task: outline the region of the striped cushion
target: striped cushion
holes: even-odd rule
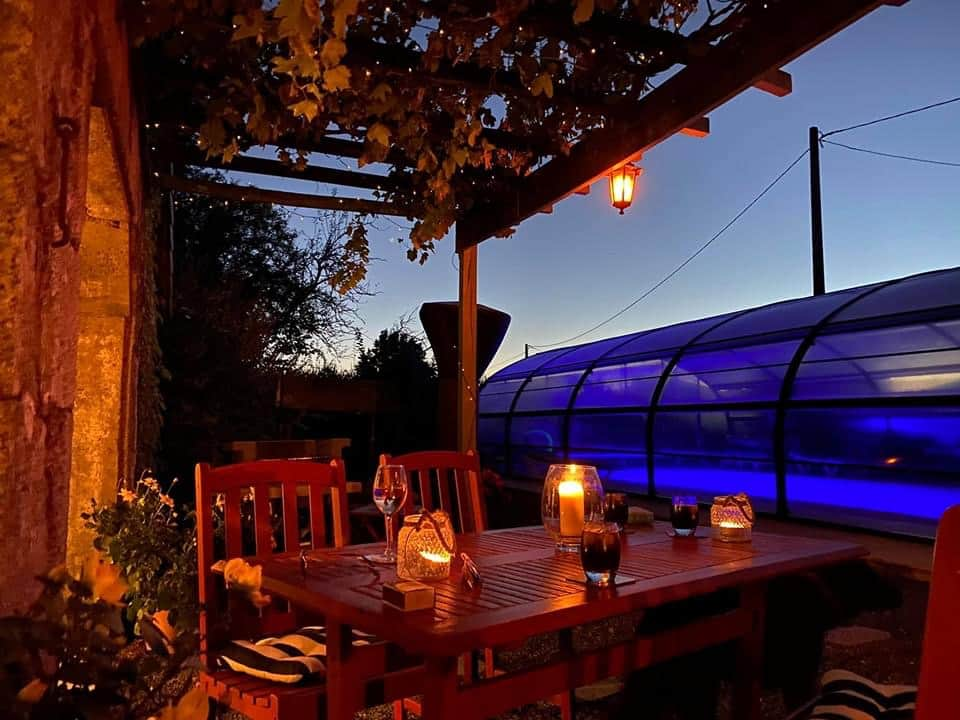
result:
[[[324,626],[303,627],[292,634],[277,638],[266,638],[253,642],[235,640],[230,642],[220,655],[221,662],[232,670],[260,678],[282,683],[295,683],[309,677],[322,677],[325,673],[326,641],[326,631]],[[375,638],[371,635],[354,630],[352,645],[357,646],[369,644]]]
[[[825,673],[823,679],[821,696],[808,720],[910,720],[914,715],[917,691],[915,686],[875,684],[858,675],[840,670]]]

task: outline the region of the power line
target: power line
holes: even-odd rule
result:
[[[707,241],[663,278],[626,306],[606,319],[590,328],[570,338],[545,345],[530,345],[537,349],[545,349],[568,344],[585,336],[606,325],[621,316],[641,302],[671,279],[703,252],[732,226],[775,186],[808,154],[810,150],[806,149],[799,155],[773,180],[725,225]]]
[[[954,167],[960,167],[960,162],[950,162],[918,157],[894,154],[849,145],[829,140],[823,140],[824,144],[829,144],[841,147],[850,150],[878,156],[936,165]]]
[[[484,376],[489,376],[510,364],[515,360],[523,357],[524,353],[521,352],[503,360],[498,363],[493,367],[487,369]]]
[[[879,118],[866,122],[830,131],[821,135],[820,138],[822,140],[829,136],[869,126],[921,112],[943,106],[960,101],[960,96],[916,108],[891,115]]]

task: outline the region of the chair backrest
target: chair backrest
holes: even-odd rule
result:
[[[938,720],[955,716],[957,705],[957,694],[960,681],[960,584],[960,504],[948,509],[940,521],[934,551],[933,567],[926,619],[915,720]]]
[[[249,607],[231,607],[231,621],[229,631],[225,626],[223,615],[228,604],[221,579],[215,577],[210,567],[218,560],[237,557],[269,555],[279,550],[295,551],[306,545],[312,548],[328,545],[324,497],[330,497],[332,545],[341,547],[349,543],[349,524],[344,466],[340,460],[323,463],[281,460],[265,460],[211,468],[209,464],[197,464],[195,473],[196,487],[198,574],[199,583],[201,648],[205,663],[208,648],[217,648],[226,638],[284,629],[294,623],[293,614],[273,608],[263,613],[252,613]],[[304,504],[309,517],[306,528],[309,532],[309,539],[302,543],[298,489],[307,488]]]
[[[450,514],[455,527],[462,532],[480,532],[486,529],[485,509],[480,478],[480,459],[472,450],[465,453],[453,451],[424,451],[395,456],[381,455],[380,465],[390,464],[403,465],[406,470],[411,490],[404,507],[404,512],[412,512],[417,504],[429,510],[443,509]]]

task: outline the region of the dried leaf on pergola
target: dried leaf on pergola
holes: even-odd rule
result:
[[[357,212],[399,214],[414,220],[409,256],[422,261],[458,219],[458,249],[508,232],[524,218],[541,211],[677,132],[703,136],[709,129],[705,114],[752,85],[781,96],[790,92],[790,77],[779,67],[881,4],[882,0],[504,0],[494,1],[284,0],[268,11],[261,0],[145,0],[131,3],[131,20],[141,38],[150,140],[160,158],[177,157],[183,164],[212,165],[234,161],[237,169],[369,189],[377,199],[322,198],[247,190],[243,196],[317,207],[333,206]],[[307,165],[307,157],[315,151],[390,166],[387,175]],[[255,145],[277,146],[278,162],[241,154]],[[668,79],[651,86],[656,77],[679,67]]]

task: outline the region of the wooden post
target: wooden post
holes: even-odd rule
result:
[[[458,449],[462,452],[477,449],[477,280],[477,245],[459,250],[459,325],[458,348]]]

